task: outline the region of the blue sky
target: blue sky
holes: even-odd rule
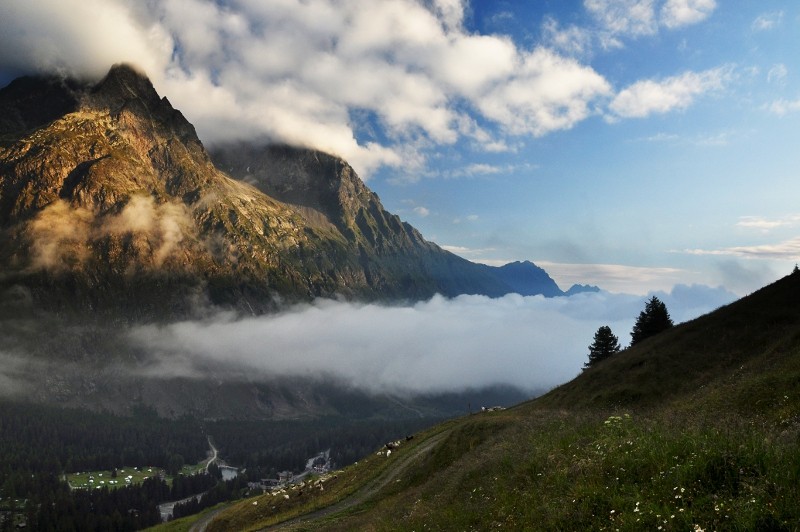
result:
[[[619,90],[641,80],[661,81],[687,73],[720,69],[725,73],[719,87],[698,94],[684,107],[613,121],[598,113],[568,128],[540,137],[517,137],[518,150],[491,156],[458,147],[435,168],[444,175],[453,159],[462,165],[486,164],[495,172],[457,180],[429,179],[412,187],[378,188],[388,205],[399,210],[404,200],[428,208],[427,217],[410,211],[407,216],[427,235],[471,259],[496,263],[527,258],[545,267],[562,285],[589,281],[617,291],[639,292],[684,283],[721,284],[742,295],[788,272],[797,259],[798,247],[791,241],[797,234],[798,151],[798,51],[800,44],[800,10],[791,3],[718,2],[705,20],[674,29],[659,27],[648,35],[619,35],[620,45],[607,50],[597,43],[578,57]],[[513,32],[514,40],[534,47],[546,41],[542,29],[546,19],[591,32],[598,24],[581,2],[476,3],[469,25],[484,31]]]
[[[158,90],[193,122],[206,145],[241,138],[262,138],[307,145],[343,155],[380,196],[386,207],[417,227],[428,238],[469,259],[494,264],[528,259],[544,267],[564,289],[576,282],[596,284],[611,291],[641,294],[682,284],[720,285],[742,296],[791,271],[800,256],[798,193],[800,100],[800,4],[788,1],[662,0],[511,1],[407,0],[226,0],[80,1],[12,0],[0,4],[0,83],[20,73],[57,71],[97,79],[116,62],[134,62],[150,76]]]

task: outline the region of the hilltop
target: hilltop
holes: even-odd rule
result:
[[[739,301],[653,337],[600,364],[541,397],[504,411],[478,414],[441,424],[405,443],[392,454],[376,454],[324,481],[324,495],[290,490],[288,499],[268,495],[246,501],[218,514],[210,529],[254,529],[311,511],[309,518],[295,518],[285,529],[370,530],[471,529],[507,528],[518,530],[796,530],[800,517],[800,366],[800,275],[793,274]],[[338,512],[317,512],[313,509],[338,500]]]

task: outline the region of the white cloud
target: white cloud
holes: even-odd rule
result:
[[[464,173],[471,176],[478,175],[482,175],[497,174],[502,172],[504,168],[496,165],[492,165],[481,163],[476,163],[470,165],[464,169]]]
[[[112,64],[125,61],[135,63],[149,72],[159,72],[167,66],[172,43],[168,33],[163,28],[140,16],[138,11],[116,1],[90,0],[75,2],[9,0],[0,4],[0,47],[3,66],[26,71],[76,73],[86,76],[99,77],[105,74]],[[91,31],[87,31],[87,22],[91,20]]]
[[[670,30],[701,22],[710,16],[716,7],[716,0],[668,0],[664,2],[653,0],[584,0],[584,6],[600,27],[596,35],[604,49],[610,49],[622,47],[621,37],[637,38],[655,35],[662,26]],[[563,40],[568,43],[582,43],[582,38],[569,40],[570,33],[555,33],[556,41]]]
[[[551,387],[575,377],[586,360],[588,343],[599,326],[609,324],[624,343],[646,297],[596,293],[550,299],[512,295],[497,299],[480,296],[461,296],[454,299],[436,298],[410,306],[390,306],[322,301],[273,316],[236,319],[229,315],[201,322],[183,322],[165,326],[146,326],[133,329],[131,338],[160,361],[148,372],[154,376],[195,375],[210,363],[243,368],[251,375],[316,377],[331,375],[366,390],[418,392],[447,391],[505,383],[531,390]],[[729,293],[705,287],[678,287],[670,293],[661,295],[675,321],[687,320],[733,299]]]
[[[574,60],[560,56],[549,49],[537,48],[524,56],[515,76],[504,83],[496,86],[475,103],[483,115],[501,124],[512,134],[529,134],[541,136],[556,130],[568,129],[592,114],[591,104],[598,99],[610,94],[611,88],[607,81],[590,67],[583,66]]]
[[[570,128],[601,111],[614,93],[605,77],[572,56],[588,55],[592,40],[614,47],[618,36],[652,35],[661,24],[676,25],[694,23],[714,9],[712,0],[586,0],[585,7],[599,23],[599,30],[560,25],[550,18],[543,25],[544,46],[522,47],[505,35],[469,33],[465,28],[466,0],[344,0],[295,0],[214,2],[207,0],[152,0],[144,3],[121,0],[9,0],[0,4],[0,69],[56,71],[97,78],[114,63],[130,61],[147,72],[159,92],[185,113],[205,142],[241,139],[269,139],[321,149],[345,157],[365,179],[380,166],[400,168],[408,175],[423,173],[427,156],[442,145],[452,145],[466,139],[488,152],[514,151],[514,137],[539,136]],[[697,74],[689,73],[660,82],[642,81],[621,92],[613,102],[617,117],[640,116],[686,106],[697,94],[708,89],[714,71]],[[357,136],[356,132],[375,131],[374,135]],[[92,31],[86,31],[86,20],[92,20]]]
[[[488,252],[494,251],[494,248],[471,248],[462,246],[450,245],[442,245],[441,247],[446,250],[457,255],[469,257],[469,256],[478,255]],[[505,264],[511,261],[505,261],[494,265],[501,265]],[[453,223],[460,223],[462,219],[456,219]],[[484,263],[484,261],[478,261]]]
[[[488,151],[509,151],[505,135],[541,135],[570,127],[591,115],[593,102],[611,92],[607,82],[590,67],[546,49],[525,50],[504,36],[467,33],[463,27],[466,5],[462,0],[398,0],[379,2],[368,0],[278,0],[268,3],[252,0],[217,3],[204,0],[156,0],[136,4],[119,0],[10,0],[0,5],[0,68],[64,72],[97,78],[116,62],[133,62],[147,72],[158,89],[195,124],[203,141],[266,138],[323,149],[345,157],[365,178],[378,167],[423,164],[427,151],[467,136]],[[375,121],[382,141],[357,139],[352,116],[361,110]],[[92,31],[86,31],[86,20],[92,20]]]
[[[430,210],[427,208],[423,206],[418,206],[413,208],[413,212],[419,216],[422,217],[426,217],[430,215]]]
[[[612,264],[588,264],[558,263],[546,261],[536,261],[537,265],[544,268],[559,285],[565,289],[574,284],[592,284],[610,292],[644,294],[654,290],[669,290],[682,279],[686,277],[686,271],[678,268],[662,267],[647,267]]]
[[[784,63],[781,63],[776,64],[768,71],[767,78],[768,83],[774,83],[780,85],[785,85],[787,74],[788,76],[788,70]]]
[[[593,34],[589,29],[571,25],[565,28],[561,28],[557,20],[551,17],[546,17],[542,25],[543,38],[549,47],[560,51],[568,55],[579,56],[589,55],[593,39]]]
[[[433,4],[436,10],[440,15],[446,27],[451,30],[459,30],[463,23],[466,0],[433,0]]]
[[[687,249],[684,253],[695,255],[709,255],[732,256],[755,259],[761,259],[800,260],[800,237],[776,243],[747,246],[736,246],[718,249]]]
[[[584,0],[585,7],[606,30],[614,34],[635,36],[651,35],[657,32],[657,22],[655,14],[655,0]]]
[[[729,75],[729,70],[725,68],[717,68],[700,72],[688,72],[659,81],[649,80],[639,81],[619,92],[609,106],[611,111],[620,117],[629,118],[641,118],[656,113],[664,113],[677,109],[684,109],[690,106],[699,95],[722,88]]]
[[[757,229],[765,232],[775,228],[796,225],[800,220],[800,215],[792,215],[777,219],[769,219],[759,216],[742,216],[736,224],[736,227]]]
[[[716,0],[667,0],[661,10],[661,22],[667,27],[671,29],[700,22],[708,17],[713,12],[716,7]]]
[[[783,10],[779,10],[759,15],[754,21],[751,26],[754,31],[768,31],[780,25],[783,19],[784,14]]]
[[[784,116],[788,114],[800,111],[800,99],[794,100],[778,99],[769,104],[766,108],[772,114],[779,116]]]

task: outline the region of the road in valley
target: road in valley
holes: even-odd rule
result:
[[[263,529],[261,531],[291,530],[298,528],[306,529],[310,528],[313,521],[356,507],[373,497],[381,490],[406,472],[418,461],[433,450],[433,448],[446,438],[449,434],[450,430],[434,435],[410,451],[408,455],[402,457],[391,467],[363,486],[353,494],[332,505],[288,520],[282,523]]]
[[[162,518],[171,516],[175,505],[177,504],[184,503],[202,496],[206,492],[194,495],[179,501],[175,501],[161,504],[159,508]],[[194,523],[189,531],[200,532],[204,532],[211,519],[219,510]],[[207,472],[208,474],[210,465],[218,460],[218,451],[212,442],[210,436],[207,436],[208,442],[212,455],[209,459],[205,467],[206,474]],[[195,528],[201,524],[202,524],[202,528]]]
[[[218,457],[218,450],[213,444],[209,435],[207,438],[208,439],[208,443],[212,452],[212,456],[207,463],[205,468],[207,473],[208,473],[209,467],[212,463],[216,461]]]

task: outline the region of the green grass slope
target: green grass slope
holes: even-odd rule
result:
[[[800,388],[800,274],[793,274],[725,307],[659,334],[587,371],[538,400],[538,404],[559,408],[591,407],[596,408],[695,408],[703,410],[732,410],[745,415],[771,412],[782,395],[781,391],[797,393]]]
[[[336,512],[312,514],[309,519],[290,521],[285,530],[800,530],[800,302],[800,275],[792,275],[713,313],[677,327],[616,356],[540,398],[505,411],[473,415],[438,426],[404,445],[388,457],[375,455],[341,474],[322,491],[293,492],[288,500],[271,495],[245,501],[221,513],[210,529],[259,529],[332,501],[340,501]],[[394,474],[369,496],[344,505],[363,486],[394,468]]]

